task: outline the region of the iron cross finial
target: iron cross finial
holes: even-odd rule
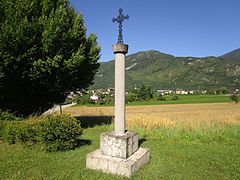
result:
[[[118,42],[116,43],[121,44],[123,44],[123,35],[122,30],[123,32],[122,25],[123,21],[124,23],[124,19],[128,20],[129,18],[129,16],[128,15],[124,15],[123,13],[123,9],[121,7],[119,10],[119,14],[117,18],[113,18],[112,20],[114,24],[116,21],[119,25],[119,28],[118,33],[119,31],[118,38]]]

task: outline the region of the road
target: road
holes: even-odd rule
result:
[[[42,114],[49,114],[57,112],[60,112],[60,105],[56,105],[52,107],[52,108]],[[76,103],[72,103],[70,104],[62,105],[61,108],[62,106],[62,110],[64,110],[66,108],[76,105]]]

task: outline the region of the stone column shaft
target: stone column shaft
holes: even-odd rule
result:
[[[128,45],[122,44],[117,44],[113,45],[113,51],[115,54],[115,121],[114,119],[115,125],[115,133],[118,134],[124,134],[125,132],[125,54],[127,53],[128,49]]]

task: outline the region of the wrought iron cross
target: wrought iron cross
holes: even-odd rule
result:
[[[122,14],[123,10],[121,7],[119,10],[119,14],[117,18],[113,18],[112,20],[114,24],[116,21],[119,25],[118,36],[118,42],[116,43],[121,44],[123,44],[123,34],[122,31],[123,33],[122,25],[123,21],[124,23],[124,19],[128,20],[129,18],[129,17],[127,14],[126,17],[123,13]]]

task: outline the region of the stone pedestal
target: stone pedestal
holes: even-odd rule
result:
[[[132,154],[138,150],[138,135],[137,133],[129,132],[125,132],[127,133],[120,135],[114,133],[116,132],[107,132],[109,133],[105,133],[101,134],[100,141],[100,147],[102,154],[125,159],[132,155]]]
[[[111,173],[115,174],[129,177],[141,167],[149,161],[150,157],[150,153],[149,149],[139,148],[138,145],[138,133],[128,132],[124,134],[120,135],[113,132],[109,132],[101,134],[100,141],[100,149],[88,154],[86,160],[86,167],[91,169],[100,170],[107,173]]]
[[[110,173],[124,176],[131,177],[134,172],[135,172],[141,167],[148,162],[150,157],[150,153],[149,149],[139,148],[136,152],[126,159],[119,158],[106,155],[102,154],[101,150],[99,149],[87,155],[86,166],[91,169],[98,170],[100,170],[107,173]]]

